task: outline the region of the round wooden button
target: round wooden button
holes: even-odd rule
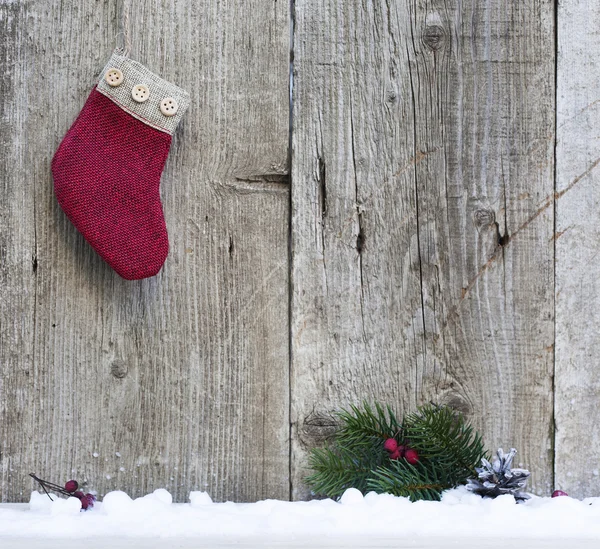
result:
[[[168,97],[163,99],[160,103],[160,107],[161,113],[165,116],[169,117],[175,115],[178,109],[178,103],[172,98]]]
[[[122,71],[116,68],[109,68],[105,75],[105,81],[112,87],[116,87],[122,84],[124,78]]]
[[[131,92],[133,100],[139,103],[142,103],[148,100],[150,93],[149,89],[146,85],[142,84],[138,84],[133,87]]]

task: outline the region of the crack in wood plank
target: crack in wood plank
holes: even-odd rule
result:
[[[461,288],[461,297],[458,302],[451,309],[441,327],[441,332],[446,328],[451,318],[458,316],[458,310],[469,293],[483,273],[485,273],[498,258],[504,247],[513,243],[518,235],[546,210],[569,191],[578,183],[593,171],[600,163],[600,157],[594,161],[590,167],[572,181],[566,188],[559,192],[555,192],[547,197],[541,206],[524,222],[512,233],[506,244],[499,244],[490,258],[482,265],[474,276],[469,281],[466,287]],[[556,234],[553,238],[561,236],[566,230]],[[435,335],[439,337],[439,333]]]

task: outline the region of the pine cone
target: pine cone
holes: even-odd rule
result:
[[[493,466],[486,459],[482,459],[482,467],[476,469],[478,476],[477,480],[472,478],[468,479],[467,489],[480,496],[493,498],[505,494],[509,494],[513,495],[517,502],[525,501],[532,496],[520,490],[525,490],[530,472],[526,470],[517,468],[511,469],[513,459],[517,452],[514,447],[506,456],[501,448],[497,452],[498,458],[494,460]]]

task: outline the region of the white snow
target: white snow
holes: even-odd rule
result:
[[[483,499],[461,487],[444,493],[442,502],[411,502],[405,498],[370,493],[364,496],[356,489],[348,489],[337,503],[331,499],[300,502],[266,500],[251,504],[235,503],[213,503],[207,492],[191,491],[189,504],[174,504],[170,493],[163,488],[135,500],[122,491],[109,492],[91,511],[81,512],[79,500],[59,498],[52,501],[44,494],[33,492],[29,504],[0,505],[0,547],[8,549],[27,543],[27,547],[70,547],[82,542],[89,548],[103,540],[128,540],[138,547],[169,547],[155,544],[177,541],[177,547],[257,546],[364,547],[441,547],[445,546],[476,547],[500,547],[517,542],[526,547],[583,547],[600,548],[600,498],[591,498],[581,501],[569,497],[535,498],[518,505],[511,495],[492,499]]]
[[[212,504],[213,502],[211,496],[207,492],[199,491],[191,491],[189,497],[190,503],[192,507],[197,507],[205,505]]]

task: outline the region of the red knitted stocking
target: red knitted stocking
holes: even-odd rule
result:
[[[171,137],[189,103],[189,96],[185,91],[163,80],[141,65],[115,52],[103,72],[99,83],[92,91],[77,119],[67,133],[53,158],[52,165],[55,192],[60,205],[70,220],[102,258],[122,277],[129,280],[140,279],[156,275],[162,266],[168,253],[169,245],[159,192],[160,179],[171,143]]]

